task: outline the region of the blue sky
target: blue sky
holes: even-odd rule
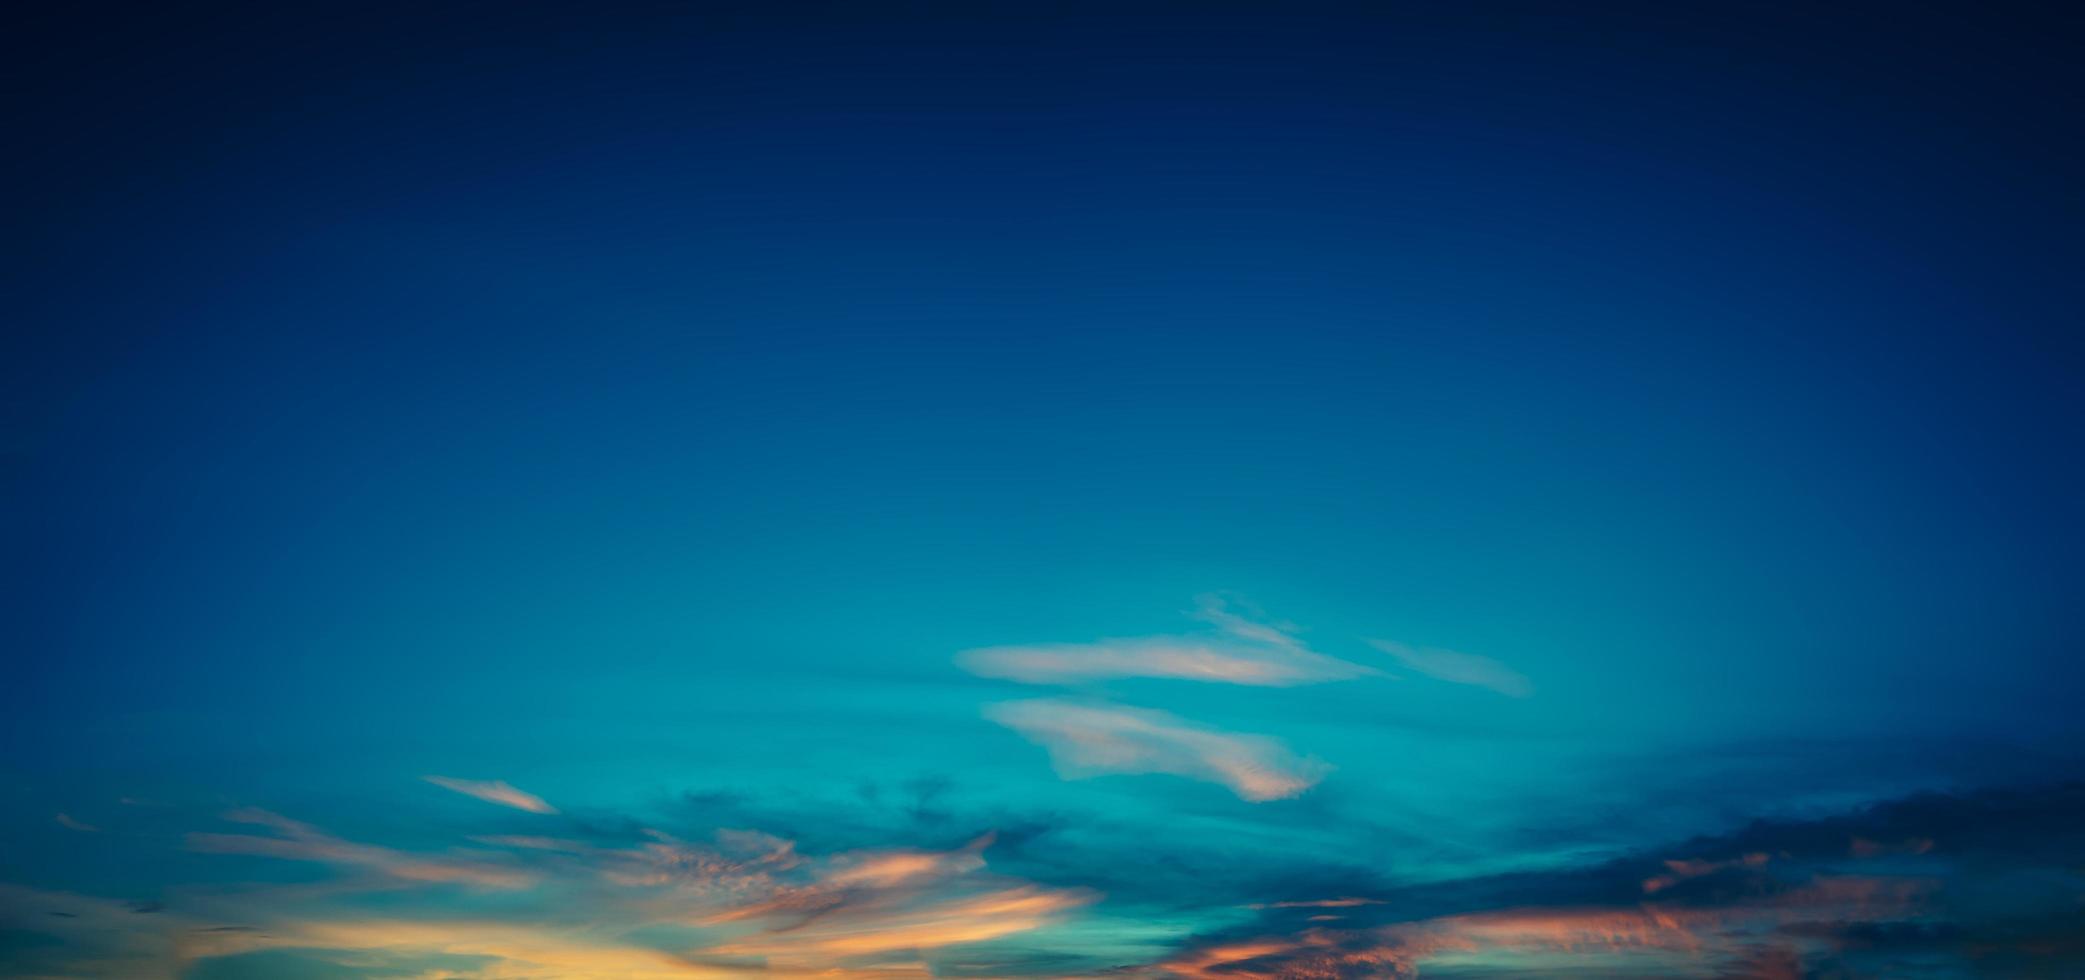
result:
[[[2045,11],[1516,6],[556,6],[455,4],[415,10],[218,9],[34,22],[11,44],[19,153],[3,373],[7,683],[0,686],[0,975],[68,977],[1289,976],[2062,976],[2080,964],[2080,467],[2074,26]]]

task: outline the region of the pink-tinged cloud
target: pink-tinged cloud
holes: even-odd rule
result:
[[[1819,876],[1803,887],[1726,906],[1663,906],[1513,909],[1433,918],[1366,929],[1309,928],[1297,933],[1221,943],[1191,949],[1158,966],[1164,973],[1196,980],[1277,980],[1281,978],[1371,976],[1405,978],[1420,976],[1424,966],[1472,962],[1512,975],[1540,975],[1543,971],[1583,973],[1594,956],[1614,965],[1613,973],[1631,975],[1753,975],[1754,964],[1786,964],[1797,957],[1799,942],[1828,946],[1829,938],[1803,938],[1822,926],[1895,920],[1919,911],[1939,884],[1931,879],[1903,877]],[[1736,967],[1740,973],[1718,972],[1719,965]]]
[[[1161,711],[1047,699],[990,704],[985,716],[1016,731],[1047,750],[1059,775],[1069,780],[1107,774],[1163,773],[1218,783],[1229,788],[1242,799],[1257,802],[1295,797],[1317,783],[1329,766],[1293,755],[1280,741],[1264,736],[1229,733],[1201,728]]]
[[[736,906],[706,917],[700,924],[708,925],[745,920],[806,920],[842,906],[857,908],[886,905],[985,868],[982,853],[997,837],[989,832],[952,851],[880,850],[840,853],[813,863],[810,881],[771,883],[769,899]]]
[[[1228,611],[1220,600],[1204,597],[1194,617],[1214,625],[1222,635],[1209,637],[1175,636],[1101,640],[1096,642],[999,646],[969,650],[958,655],[958,664],[976,675],[1034,684],[1077,684],[1119,678],[1157,678],[1271,687],[1283,687],[1350,679],[1378,674],[1375,669],[1311,651],[1284,627],[1259,623]]]
[[[1284,687],[1364,676],[1372,672],[1364,667],[1310,652],[1274,648],[1262,649],[1183,637],[1162,637],[1141,639],[1108,640],[1087,644],[1052,644],[992,647],[964,651],[957,663],[975,675],[1034,684],[1073,684],[1120,678],[1158,678],[1272,687]]]
[[[245,808],[224,813],[225,820],[267,827],[279,836],[268,837],[240,834],[192,833],[186,836],[187,848],[200,853],[253,855],[326,864],[345,869],[370,871],[400,881],[427,883],[451,883],[491,889],[518,889],[530,886],[536,880],[528,874],[490,862],[471,858],[414,854],[338,838],[312,826],[264,810]]]
[[[1533,695],[1534,687],[1528,678],[1499,661],[1483,656],[1439,649],[1417,648],[1390,641],[1370,640],[1370,644],[1390,656],[1404,669],[1444,682],[1481,687],[1509,697],[1525,698]]]
[[[1384,904],[1382,900],[1354,897],[1299,901],[1288,901],[1253,904],[1245,907],[1256,910],[1310,908],[1350,908],[1371,905]]]
[[[55,815],[54,820],[57,824],[70,830],[90,833],[99,832],[100,828],[76,819],[65,813],[61,812]]]
[[[959,875],[982,869],[985,864],[982,854],[996,839],[996,833],[985,833],[954,851],[889,850],[842,854],[832,858],[820,880],[837,887],[890,887],[933,878]]]
[[[1645,894],[1654,894],[1688,879],[1700,877],[1730,868],[1758,868],[1768,863],[1771,856],[1763,852],[1751,852],[1737,858],[1723,861],[1710,861],[1695,859],[1671,860],[1663,861],[1668,872],[1645,880],[1641,885]]]
[[[556,814],[557,810],[541,798],[521,790],[503,781],[489,781],[469,780],[430,775],[422,778],[429,783],[488,802],[540,814]]]
[[[592,845],[578,840],[529,835],[476,835],[469,838],[475,842],[489,845],[526,850],[533,850],[580,854],[599,850]]]
[[[353,873],[333,881],[186,891],[145,916],[135,904],[0,887],[0,931],[17,928],[60,936],[67,946],[52,953],[51,977],[185,977],[199,960],[275,949],[349,966],[396,963],[402,974],[423,957],[467,956],[486,960],[464,970],[482,978],[560,977],[581,980],[787,976],[858,978],[932,977],[931,951],[1044,929],[1099,898],[1093,891],[1049,887],[987,872],[983,855],[995,838],[988,832],[950,850],[883,847],[820,855],[802,855],[793,841],[755,830],[720,830],[700,844],[650,829],[633,845],[534,835],[489,835],[471,839],[511,851],[414,853],[342,838],[308,823],[256,808],[223,814],[252,833],[194,833],[186,840],[191,851],[315,862]],[[531,890],[502,894],[474,915],[449,892],[426,896],[442,903],[415,915],[411,896],[373,906],[350,899],[371,889],[396,890],[403,881]]]

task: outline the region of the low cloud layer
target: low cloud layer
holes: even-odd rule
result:
[[[898,846],[804,855],[793,841],[754,829],[720,828],[695,841],[657,828],[609,830],[593,823],[563,822],[557,835],[474,834],[470,844],[433,853],[358,841],[267,810],[240,807],[221,817],[263,833],[192,832],[185,849],[200,854],[312,864],[332,869],[326,880],[250,884],[192,892],[167,906],[0,885],[0,939],[11,933],[44,937],[18,950],[0,943],[0,971],[9,975],[126,978],[185,977],[210,961],[250,957],[271,976],[308,967],[315,975],[432,975],[470,977],[656,978],[786,976],[882,977],[926,975],[926,961],[944,948],[972,946],[1048,927],[1096,901],[1097,893],[992,874],[986,861],[995,836],[988,832],[947,850]]]
[[[223,815],[257,833],[198,832],[186,838],[192,852],[330,868],[316,881],[303,872],[271,884],[265,865],[231,869],[231,883],[164,888],[158,901],[0,884],[0,973],[85,978],[288,977],[626,978],[1028,976],[1117,976],[1148,980],[1254,980],[1438,976],[1673,977],[2072,976],[2085,961],[2075,922],[2085,882],[2085,785],[1907,798],[1825,818],[1758,822],[1731,833],[1659,845],[1607,860],[1462,879],[1401,881],[1378,866],[1304,873],[1292,859],[1231,840],[1235,874],[1161,873],[1190,852],[1163,835],[1115,852],[1082,849],[1079,834],[980,834],[936,847],[906,843],[815,852],[784,835],[747,827],[668,831],[625,816],[602,821],[555,817],[546,834],[463,833],[450,848],[366,842],[258,808]],[[1044,717],[1112,727],[1045,702]],[[1142,892],[1093,884],[1143,882]]]
[[[1160,975],[1205,980],[1413,977],[1475,968],[1484,975],[1586,977],[1642,974],[1685,977],[2070,976],[2085,970],[2085,949],[2074,920],[2085,888],[2085,786],[1916,796],[1825,819],[1757,823],[1732,834],[1683,842],[1595,865],[1394,887],[1360,901],[1262,903],[1259,920],[1193,940],[1160,966]]]

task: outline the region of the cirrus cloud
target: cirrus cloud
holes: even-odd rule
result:
[[[1534,693],[1533,683],[1524,675],[1493,658],[1443,649],[1417,648],[1387,640],[1369,640],[1370,644],[1390,656],[1405,669],[1444,682],[1481,687],[1509,697],[1526,698]]]
[[[1173,635],[1099,640],[1091,643],[1058,643],[994,646],[964,651],[957,656],[958,663],[973,674],[1031,684],[1076,684],[1118,678],[1157,678],[1271,687],[1284,687],[1351,679],[1379,674],[1377,669],[1315,652],[1302,643],[1287,624],[1264,624],[1231,611],[1221,597],[1203,596],[1192,616],[1217,628],[1218,636]]]
[[[1265,736],[1230,733],[1199,727],[1162,711],[1051,699],[1038,699],[989,705],[985,715],[1047,749],[1059,775],[1069,780],[1107,774],[1163,773],[1222,784],[1244,800],[1259,802],[1296,797],[1317,783],[1329,767],[1319,761],[1297,757],[1281,741]]]
[[[557,810],[540,797],[521,790],[503,781],[493,780],[472,780],[430,775],[423,778],[426,782],[491,803],[540,814],[556,814]]]

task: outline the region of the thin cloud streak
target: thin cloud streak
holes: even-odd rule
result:
[[[531,875],[479,860],[411,854],[376,845],[356,843],[331,835],[310,825],[255,808],[241,808],[222,815],[228,821],[268,827],[277,834],[276,838],[242,834],[192,833],[186,836],[187,849],[202,853],[251,855],[327,864],[339,867],[372,871],[399,881],[422,883],[454,883],[492,889],[521,889],[535,883]]]
[[[1010,645],[971,649],[957,655],[958,664],[973,674],[1031,684],[1078,684],[1118,678],[1171,679],[1270,687],[1284,687],[1352,679],[1380,674],[1377,669],[1315,652],[1304,645],[1287,627],[1257,622],[1230,611],[1219,597],[1203,596],[1193,616],[1216,627],[1222,636],[1161,636],[1099,640],[1095,642]]]
[[[1074,684],[1121,678],[1157,678],[1271,687],[1284,687],[1364,677],[1376,672],[1369,668],[1305,650],[1277,647],[1258,648],[1237,644],[1183,637],[1158,637],[1137,639],[1105,640],[1093,643],[1018,645],[972,649],[958,655],[958,664],[975,675],[1032,684]]]
[[[423,777],[426,782],[491,803],[540,814],[554,814],[559,812],[543,799],[519,789],[503,781],[478,781],[431,775]]]
[[[1442,649],[1416,648],[1387,640],[1368,640],[1370,644],[1393,658],[1405,669],[1444,682],[1481,687],[1509,697],[1525,698],[1534,694],[1534,685],[1525,675],[1492,658]]]
[[[1048,699],[989,704],[985,716],[1046,748],[1060,777],[1075,779],[1107,774],[1163,773],[1222,784],[1246,801],[1259,802],[1296,797],[1317,783],[1329,767],[1318,761],[1299,758],[1278,740],[1264,736],[1229,733],[1197,727],[1168,713],[1153,710]]]

